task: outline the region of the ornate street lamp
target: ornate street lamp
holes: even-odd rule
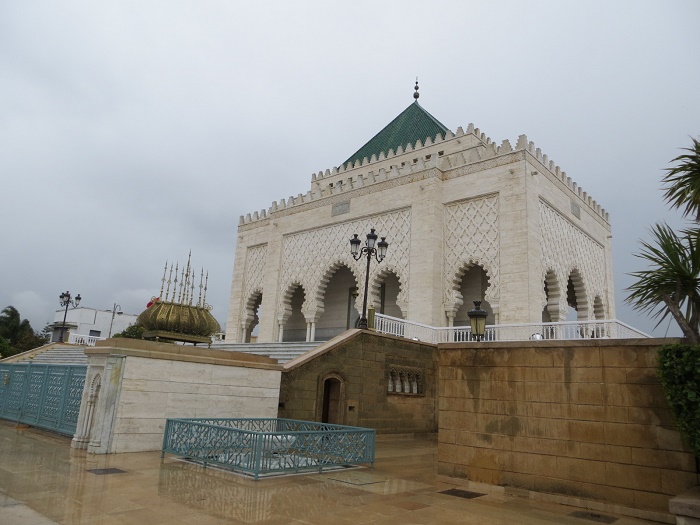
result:
[[[64,338],[66,319],[68,307],[71,305],[75,308],[79,306],[81,299],[80,294],[77,294],[73,300],[70,293],[71,292],[67,291],[59,296],[60,301],[60,305],[65,308],[64,316],[60,335],[59,342],[63,342]]]
[[[482,301],[473,301],[474,309],[470,310],[467,314],[470,320],[471,332],[472,338],[474,338],[478,341],[483,341],[485,333],[486,320],[488,313],[480,307]]]
[[[386,256],[388,244],[383,236],[377,244],[377,236],[373,227],[370,233],[367,234],[365,246],[360,249],[361,241],[358,237],[358,234],[354,234],[354,237],[350,239],[351,254],[356,261],[365,256],[367,257],[366,277],[364,291],[363,308],[359,326],[360,329],[367,329],[368,326],[366,317],[367,309],[368,283],[371,258],[374,256],[379,264]]]
[[[121,306],[115,303],[114,303],[109,331],[108,336],[108,338],[111,337],[112,329],[115,316],[116,315],[122,315],[123,313],[121,309]]]

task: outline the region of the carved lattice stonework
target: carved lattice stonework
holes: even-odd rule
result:
[[[410,229],[411,213],[409,208],[388,213],[356,220],[310,231],[302,232],[285,236],[283,241],[280,286],[277,296],[281,298],[276,310],[280,318],[284,315],[285,305],[283,300],[286,290],[299,283],[304,289],[306,298],[302,309],[308,316],[318,319],[323,310],[323,300],[326,286],[336,269],[343,265],[347,266],[353,274],[361,291],[365,276],[365,265],[360,261],[355,261],[350,254],[349,240],[356,232],[362,240],[372,227],[381,236],[386,236],[389,243],[389,249],[383,262],[379,264],[375,263],[370,266],[370,288],[368,304],[379,304],[379,288],[378,275],[389,270],[396,274],[400,282],[400,291],[397,298],[397,303],[405,315],[408,301],[408,266],[410,251]],[[356,301],[356,308],[361,309],[363,298],[361,292]],[[309,258],[312,253],[314,259],[312,265]]]
[[[491,195],[447,205],[444,209],[444,252],[443,273],[445,280],[443,297],[446,309],[458,307],[460,279],[464,268],[473,265],[480,265],[485,271],[489,279],[489,285],[486,291],[486,299],[490,302],[498,302],[500,287],[499,268],[499,228],[498,195]]]
[[[248,301],[254,293],[262,291],[262,286],[267,253],[267,244],[249,247],[246,254],[245,271],[245,276],[244,280],[245,286],[243,297],[244,301]]]
[[[554,271],[560,289],[565,290],[568,279],[574,270],[578,271],[584,286],[586,297],[578,299],[584,301],[589,317],[593,314],[592,307],[595,296],[606,299],[606,264],[604,247],[568,220],[561,214],[544,201],[540,201],[540,210],[542,277],[543,282],[548,271]],[[560,310],[566,311],[566,294],[562,293],[560,299]],[[547,299],[543,288],[541,300],[543,308],[547,303]]]

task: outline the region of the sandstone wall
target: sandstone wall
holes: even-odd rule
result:
[[[638,509],[667,512],[669,499],[698,483],[695,460],[676,429],[656,374],[657,349],[670,340],[599,340],[545,341],[518,343],[473,343],[468,347],[453,344],[439,345],[439,419],[438,474],[503,486],[512,486],[539,492],[560,494]]]
[[[339,379],[343,384],[337,423],[372,428],[379,433],[433,433],[437,431],[437,348],[432,345],[389,336],[381,336],[356,330],[346,333],[299,360],[288,363],[283,372],[280,390],[280,407],[277,417],[315,421],[321,421],[323,398],[323,384],[325,379],[330,377]],[[388,392],[388,375],[391,367],[422,372],[420,394]]]

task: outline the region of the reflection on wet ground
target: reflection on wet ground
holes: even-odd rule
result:
[[[368,524],[558,524],[587,525],[595,522],[570,515],[582,509],[507,496],[501,491],[492,491],[476,497],[459,497],[462,490],[450,491],[455,485],[439,481],[434,472],[436,445],[434,440],[422,438],[402,438],[378,441],[375,469],[360,468],[255,481],[230,473],[187,463],[170,456],[161,461],[159,452],[110,455],[90,455],[70,448],[70,439],[27,428],[16,428],[13,422],[0,421],[0,524],[5,525],[95,524],[197,525]],[[646,521],[605,513],[619,525],[650,524]]]

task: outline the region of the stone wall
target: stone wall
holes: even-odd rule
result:
[[[109,339],[86,349],[89,363],[77,431],[72,443],[75,448],[86,448],[93,453],[112,453],[161,450],[164,427],[166,418],[189,418],[214,417],[219,418],[276,417],[281,367],[273,359],[235,352],[127,339]]]
[[[335,378],[341,382],[340,398],[336,401],[339,406],[337,423],[372,428],[379,433],[432,433],[437,431],[437,350],[435,346],[415,341],[352,330],[332,340],[313,351],[285,365],[281,380],[279,417],[315,421],[321,421],[325,378]],[[391,370],[397,373],[401,371],[412,371],[421,373],[419,393],[389,392],[388,381]]]
[[[472,343],[467,347],[456,344],[439,345],[439,420],[438,473],[442,475],[601,502],[615,506],[661,512],[667,512],[669,499],[698,483],[695,460],[676,429],[656,374],[656,357],[659,346],[676,340],[598,340],[546,341],[515,343]]]

